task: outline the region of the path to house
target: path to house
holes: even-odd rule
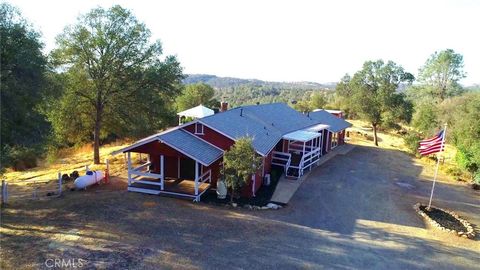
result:
[[[46,269],[46,259],[83,259],[87,269],[341,269],[477,269],[480,258],[480,241],[460,238],[429,229],[412,209],[414,202],[427,202],[431,183],[430,176],[423,176],[425,168],[418,165],[408,156],[398,151],[362,146],[357,146],[347,155],[339,155],[315,169],[299,188],[286,207],[279,210],[255,211],[216,206],[172,198],[126,192],[125,179],[111,179],[113,183],[83,192],[66,193],[64,198],[11,205],[2,210],[0,234],[0,269]],[[437,186],[434,201],[435,205],[454,210],[472,222],[480,225],[479,193],[469,188],[440,181]]]
[[[271,201],[277,203],[287,204],[300,186],[309,176],[312,171],[308,171],[300,178],[296,180],[288,179],[286,178],[285,174],[281,176],[278,183],[274,193],[272,196]],[[317,164],[320,166],[336,156],[337,155],[344,155],[351,151],[355,146],[350,144],[344,144],[332,150],[327,154],[321,157]],[[317,169],[315,167],[313,170]]]

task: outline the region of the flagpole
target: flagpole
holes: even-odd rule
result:
[[[431,192],[429,202],[427,209],[430,210],[432,200],[435,186],[436,181],[438,173],[439,166],[440,160],[440,156],[444,149],[444,145],[446,137],[447,128],[447,124],[445,122],[442,141],[440,150],[441,150],[437,155],[437,162],[435,171],[434,176]]]

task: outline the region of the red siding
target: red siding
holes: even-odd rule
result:
[[[254,184],[253,177],[252,177],[250,183],[249,181],[248,185],[244,186],[240,192],[241,196],[244,197],[253,197],[253,187],[255,184],[254,191],[255,193],[259,190],[261,186],[263,181],[263,177],[261,175],[261,169],[256,172],[255,182]]]
[[[165,170],[165,176],[168,177],[177,178],[178,176],[178,158],[176,157],[171,157],[167,156],[164,160]]]
[[[149,143],[130,150],[132,152],[145,153],[150,154],[150,159],[152,163],[151,168],[153,172],[159,173],[160,169],[160,155],[164,154],[165,176],[170,177],[176,178],[178,175],[178,157],[186,159],[190,158],[179,152],[165,144],[163,144],[157,141],[153,142]],[[204,167],[204,171],[212,168],[212,184],[215,188],[218,177],[220,173],[220,163],[222,162],[222,158],[213,163],[208,167]]]
[[[338,135],[338,143],[339,145],[344,144],[345,140],[345,130],[341,131]]]
[[[271,151],[268,155],[264,157],[264,170],[265,174],[269,174],[271,171],[271,166],[272,166],[271,164],[273,155],[273,151]]]
[[[224,150],[228,150],[234,143],[234,141],[206,126],[204,126],[204,135],[195,134],[195,136],[197,136],[210,143]],[[195,133],[195,123],[192,123],[192,124],[184,127],[183,129],[193,134]]]
[[[216,161],[209,166],[203,168],[203,172],[205,172],[210,169],[212,170],[211,173],[211,183],[213,188],[216,188],[217,181],[218,181],[220,177],[220,173],[221,163],[223,162],[222,159],[220,159]]]

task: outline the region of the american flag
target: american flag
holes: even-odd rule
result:
[[[438,134],[431,138],[425,139],[420,142],[420,146],[418,150],[421,155],[428,155],[434,153],[441,152],[439,151],[444,151],[444,138],[445,134],[444,130],[441,130]]]

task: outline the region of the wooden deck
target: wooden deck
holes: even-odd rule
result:
[[[195,184],[194,180],[185,179],[167,178],[164,183],[164,190],[162,191],[160,185],[151,185],[142,183],[138,183],[132,182],[128,189],[130,191],[146,193],[153,194],[167,194],[176,195],[195,198]],[[198,196],[202,194],[210,187],[210,183],[200,183],[198,189]],[[146,177],[142,177],[137,179],[138,180],[155,182],[159,183],[161,181],[158,179],[150,178]]]

